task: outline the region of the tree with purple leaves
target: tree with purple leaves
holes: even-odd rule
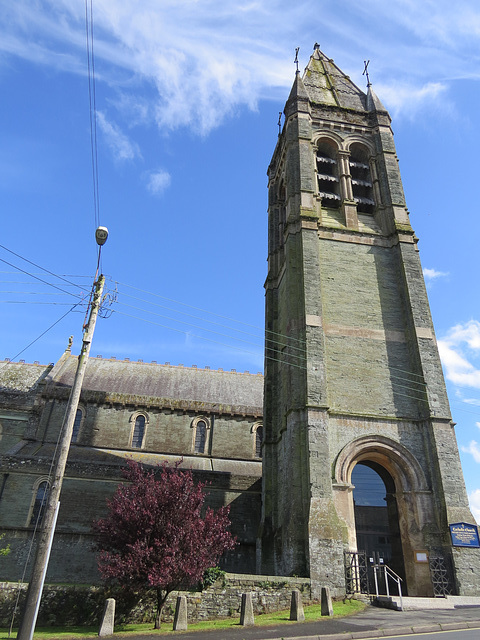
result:
[[[222,507],[215,512],[210,507],[204,508],[205,496],[205,483],[194,483],[192,471],[185,471],[163,465],[161,470],[146,470],[138,463],[130,461],[123,474],[127,482],[119,485],[112,499],[108,501],[108,515],[94,523],[93,528],[96,538],[96,548],[100,551],[98,564],[101,575],[109,583],[117,583],[121,586],[141,592],[152,590],[156,591],[156,603],[155,628],[160,628],[162,610],[169,593],[180,588],[186,588],[199,582],[205,570],[215,565],[224,551],[234,548],[236,542],[229,530],[229,506]]]

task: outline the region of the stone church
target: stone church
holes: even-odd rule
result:
[[[415,237],[406,207],[388,113],[370,86],[365,94],[316,46],[302,77],[298,71],[285,108],[285,122],[268,168],[269,210],[268,273],[266,281],[265,375],[99,358],[89,360],[74,429],[47,581],[99,584],[90,530],[91,521],[104,513],[106,499],[115,491],[126,459],[132,458],[148,465],[178,461],[210,484],[208,500],[211,505],[231,504],[232,529],[241,544],[222,562],[226,569],[240,573],[311,577],[313,592],[327,584],[335,595],[344,595],[365,563],[387,565],[403,582],[403,591],[415,597],[435,594],[435,563],[440,563],[450,594],[479,595],[480,551],[475,545],[475,521],[470,511]],[[13,551],[0,563],[0,580],[21,581],[34,526],[42,518],[42,501],[49,488],[50,467],[77,362],[69,347],[55,365],[3,363],[0,369],[0,451],[3,457],[0,484],[0,528]],[[471,534],[462,545],[455,531],[462,527]]]

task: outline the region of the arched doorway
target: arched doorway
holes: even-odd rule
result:
[[[370,562],[386,564],[402,578],[406,593],[404,562],[394,481],[389,472],[377,462],[363,460],[356,464],[352,471],[351,481],[354,486],[353,493],[355,526],[358,551],[365,551]]]

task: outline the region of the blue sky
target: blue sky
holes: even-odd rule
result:
[[[293,81],[295,48],[300,46],[299,61],[304,67],[315,43],[364,89],[363,61],[367,59],[375,91],[391,113],[407,202],[419,243],[471,504],[480,517],[480,305],[477,244],[480,233],[480,207],[476,189],[479,174],[480,10],[473,1],[390,0],[307,0],[295,3],[285,1],[153,0],[93,0],[98,155],[99,219],[111,231],[101,259],[110,295],[116,297],[110,317],[99,319],[91,354],[256,372],[262,370],[263,283],[266,273],[266,170],[277,138],[277,122]],[[84,309],[69,311],[89,290],[96,263],[84,0],[19,0],[3,4],[0,19],[0,208],[2,212],[1,245],[69,281],[58,279],[1,248],[1,358],[14,357],[56,321],[56,325],[19,356],[27,361],[53,362],[63,353],[70,333],[75,337],[73,352],[78,353]]]

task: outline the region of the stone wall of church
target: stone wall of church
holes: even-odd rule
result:
[[[304,604],[311,600],[310,583],[309,578],[279,578],[275,576],[240,574],[227,573],[212,585],[201,591],[172,592],[169,596],[163,611],[162,622],[172,623],[178,594],[187,597],[188,623],[217,618],[240,617],[241,594],[249,591],[252,595],[254,615],[290,608],[292,589],[298,589],[301,593]],[[124,594],[114,591],[109,591],[100,587],[62,586],[46,585],[39,612],[38,626],[87,625],[99,625],[104,611],[106,597],[114,596],[116,600],[115,620],[117,624],[126,623],[139,623],[153,621],[153,614],[155,607],[155,594],[146,594],[137,601],[127,600]],[[18,598],[20,611],[24,602],[27,584],[0,583],[0,626],[10,627],[12,611]]]
[[[106,503],[122,480],[121,469],[129,458],[153,468],[165,463],[193,470],[195,479],[208,484],[206,503],[214,508],[230,504],[231,529],[240,544],[222,560],[224,568],[232,571],[255,572],[255,545],[261,510],[261,463],[256,446],[256,428],[261,422],[261,409],[253,412],[230,404],[229,414],[210,403],[193,402],[138,396],[84,389],[79,405],[82,415],[76,442],[72,442],[66,469],[56,533],[47,578],[52,583],[100,584],[91,532],[91,523],[105,514]],[[10,544],[11,550],[0,565],[0,579],[17,581],[22,578],[28,558],[27,577],[33,554],[30,547],[33,533],[32,513],[39,484],[48,479],[51,461],[66,410],[69,388],[63,384],[43,383],[44,377],[52,368],[12,363],[0,372],[0,449],[3,454],[0,474],[0,532],[6,533],[2,544]],[[195,452],[196,425],[200,419],[207,425],[205,444],[202,452]],[[140,444],[131,440],[137,415],[145,416],[145,432]],[[238,379],[249,385],[262,385],[262,377],[239,374]],[[235,392],[236,377],[228,371],[228,382]],[[179,369],[163,367],[162,372],[173,373],[179,378]],[[198,376],[206,375],[215,378],[216,372],[198,372]],[[121,363],[124,376],[129,367],[129,363]],[[92,369],[103,366],[95,360]]]

